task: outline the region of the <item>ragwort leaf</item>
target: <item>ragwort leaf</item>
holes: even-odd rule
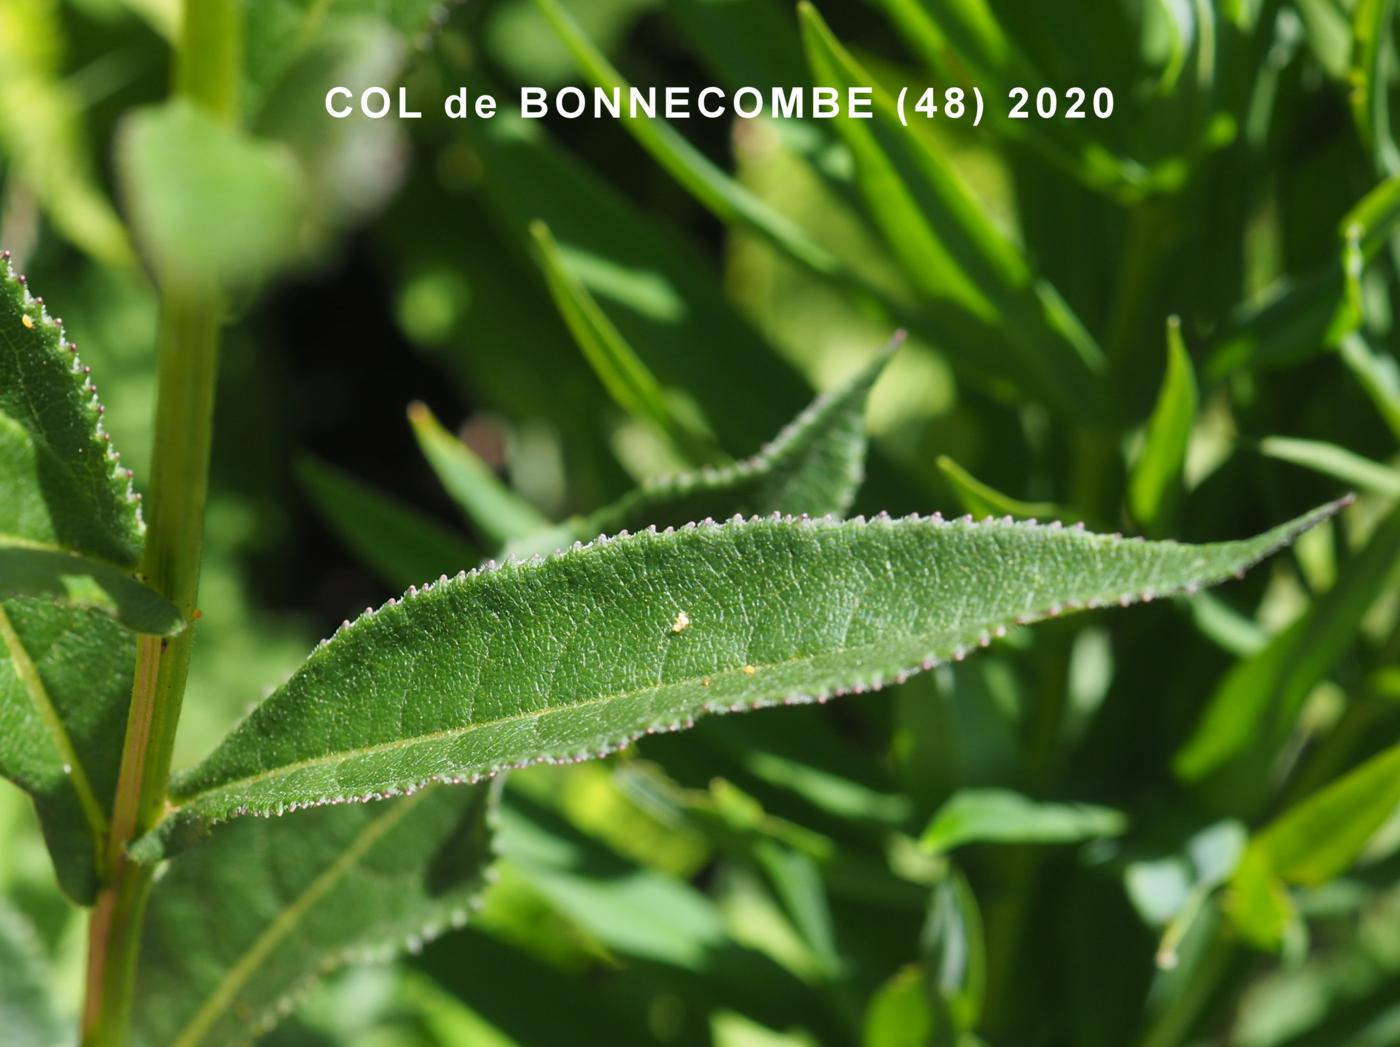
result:
[[[493,853],[490,837],[496,790],[433,788],[390,804],[328,808],[280,821],[249,819],[171,868],[156,884],[150,897],[135,992],[135,1041],[144,1045],[246,1043],[272,1026],[313,982],[337,966],[391,956],[462,924],[475,906]]]
[[[1078,609],[1142,600],[1217,582],[1245,569],[1336,510],[1333,504],[1249,540],[1208,545],[1148,543],[1061,527],[919,518],[837,521],[756,518],[606,539],[525,564],[511,563],[444,580],[347,623],[197,767],[173,781],[171,813],[131,851],[141,861],[157,860],[227,819],[346,800],[384,798],[436,780],[468,780],[527,764],[602,756],[648,733],[681,729],[702,715],[813,700],[878,688],[948,658],[961,658],[1011,627]]]
[[[128,471],[121,468],[102,421],[103,408],[72,343],[67,341],[62,323],[48,313],[42,300],[31,295],[24,277],[14,274],[7,252],[0,256],[0,600],[18,596],[42,596],[70,606],[98,608],[143,633],[174,634],[184,626],[178,610],[134,579],[144,532]]]
[[[62,889],[76,902],[89,903],[96,894],[96,871],[106,846],[109,816],[116,785],[121,746],[112,744],[124,732],[135,661],[135,637],[97,611],[70,609],[37,599],[17,598],[0,603],[0,774],[12,780],[32,796]]]
[[[158,635],[178,632],[185,624],[178,610],[134,579],[143,533],[135,496],[104,429],[96,391],[62,328],[10,267],[7,255],[0,257],[0,771],[33,797],[63,891],[80,903],[91,901],[104,848],[119,751],[110,740],[121,737],[131,688],[135,637],[117,624]]]
[[[801,516],[844,515],[864,478],[867,438],[863,416],[868,395],[902,338],[898,336],[890,349],[883,352],[845,384],[818,398],[753,457],[726,466],[706,468],[651,480],[608,507],[507,545],[507,552],[522,557],[554,551],[574,542],[649,526],[679,526],[699,519],[778,512]]]

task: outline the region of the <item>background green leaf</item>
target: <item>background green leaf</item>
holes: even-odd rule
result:
[[[117,149],[124,194],[138,242],[162,282],[169,286],[245,289],[274,273],[294,257],[304,201],[302,175],[290,151],[223,126],[189,102],[177,101],[131,115]]]
[[[1005,843],[1071,843],[1120,834],[1126,830],[1128,823],[1120,811],[1091,805],[1035,801],[1014,792],[990,789],[968,789],[956,793],[937,813],[920,838],[923,846],[936,852],[948,851],[968,843],[996,842]]]
[[[18,1047],[46,1047],[63,1041],[64,1037],[54,1012],[49,992],[48,973],[35,932],[22,915],[5,904],[0,904],[0,1024],[5,1028],[7,1041]]]
[[[1178,492],[1197,411],[1198,395],[1190,357],[1181,335],[1179,318],[1171,317],[1167,325],[1168,358],[1166,371],[1156,405],[1149,421],[1142,449],[1134,465],[1129,485],[1129,502],[1134,518],[1150,529],[1158,523],[1172,496]]]

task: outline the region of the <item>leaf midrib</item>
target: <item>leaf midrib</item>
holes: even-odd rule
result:
[[[318,876],[255,938],[236,963],[230,967],[194,1015],[173,1038],[174,1047],[193,1047],[205,1037],[217,1019],[232,1003],[238,991],[247,983],[258,967],[291,932],[306,913],[332,889],[340,878],[347,872],[385,835],[409,813],[426,793],[420,793],[415,796],[403,798],[398,805],[364,827],[353,839],[340,856]]]
[[[65,776],[71,783],[94,839],[95,853],[100,858],[104,851],[108,832],[108,820],[92,788],[90,779],[59,714],[36,667],[4,608],[0,603],[0,632],[18,678],[27,692],[64,767],[69,769]]]

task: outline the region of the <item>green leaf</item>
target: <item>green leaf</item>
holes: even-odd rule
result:
[[[5,1042],[11,1047],[51,1047],[66,1040],[54,1014],[48,993],[50,980],[35,932],[25,918],[0,899],[0,1029],[4,1029]]]
[[[163,105],[140,110],[127,118],[119,136],[117,159],[125,198],[138,242],[165,287],[203,288],[210,285],[237,292],[251,288],[295,256],[305,194],[302,174],[288,148],[261,141],[222,125],[202,109],[183,99]]]
[[[988,97],[1006,98],[1012,87],[1047,82],[1047,78],[1020,49],[985,0],[958,0],[942,5],[935,16],[926,0],[877,0],[908,45],[934,71],[936,82],[971,87],[970,76]],[[1112,154],[1103,145],[1088,140],[1072,123],[1009,119],[1007,107],[991,105],[986,115],[989,124],[1000,134],[1035,148],[1054,166],[1068,172],[1088,186],[1114,193],[1125,200],[1134,198],[1147,188],[1149,173],[1135,162]]]
[[[1152,531],[1170,508],[1172,498],[1179,492],[1188,448],[1197,413],[1198,394],[1190,357],[1181,334],[1179,318],[1172,316],[1167,323],[1168,360],[1166,372],[1156,405],[1148,425],[1144,444],[1131,472],[1128,492],[1130,508],[1135,519]]]
[[[1390,497],[1400,496],[1400,470],[1379,463],[1327,442],[1275,436],[1260,440],[1259,451],[1266,456],[1295,464],[1361,489]]]
[[[986,994],[987,966],[986,944],[981,913],[974,894],[965,877],[956,867],[951,867],[947,876],[934,885],[927,920],[922,934],[921,949],[929,975],[930,994],[933,998],[936,1021],[959,1033],[971,1032],[979,1024]]]
[[[620,123],[683,188],[724,223],[743,225],[818,274],[841,279],[852,278],[839,261],[805,232],[713,164],[668,123],[658,119],[624,117]],[[572,17],[557,0],[536,0],[537,5],[574,56],[588,81],[607,90],[620,89],[625,93],[630,85],[585,36]]]
[[[1186,780],[1199,780],[1218,770],[1227,770],[1254,784],[1240,787],[1238,797],[1258,794],[1268,763],[1290,730],[1305,697],[1354,643],[1361,619],[1383,590],[1400,554],[1400,511],[1392,511],[1361,550],[1344,566],[1334,586],[1313,601],[1299,617],[1256,654],[1236,664],[1217,687],[1190,740],[1176,755],[1175,770]]]
[[[537,221],[531,225],[536,255],[554,301],[586,359],[614,401],[633,418],[651,426],[669,442],[679,456],[695,466],[722,460],[723,456],[706,422],[679,412],[664,390],[571,269],[546,225]]]
[[[1241,931],[1259,946],[1276,948],[1294,909],[1282,885],[1321,886],[1349,869],[1375,834],[1400,807],[1400,745],[1381,752],[1282,814],[1252,838],[1230,884],[1232,894],[1229,909]]]
[[[113,742],[123,736],[135,662],[135,637],[99,612],[68,609],[37,599],[12,599],[0,604],[0,772],[32,796],[63,891],[80,904],[90,903],[96,892],[96,872],[106,849],[110,811],[119,767],[120,745]]]
[[[745,769],[760,779],[797,795],[818,810],[840,819],[870,821],[900,828],[910,820],[912,804],[907,796],[897,793],[881,792],[862,783],[798,760],[753,746],[747,747],[743,762]]]
[[[65,80],[63,14],[56,0],[35,0],[29,3],[0,5],[0,68],[6,72],[0,80],[0,144],[14,181],[41,200],[47,216],[62,236],[103,263],[126,266],[135,260],[126,231],[97,180],[85,133],[83,111],[86,101],[74,78]]]
[[[1058,507],[1051,503],[1021,501],[1008,496],[977,479],[950,457],[941,454],[935,463],[952,488],[963,508],[976,516],[1009,516],[1021,519],[1047,519],[1062,515]]]
[[[1361,334],[1352,334],[1342,339],[1338,347],[1338,354],[1366,393],[1393,434],[1400,440],[1400,365],[1393,356],[1375,350]]]
[[[1345,80],[1348,72],[1348,49],[1350,30],[1343,6],[1330,0],[1295,0],[1293,5],[1305,27],[1304,38],[1323,68],[1330,76],[1339,81]]]
[[[1121,834],[1127,827],[1126,817],[1117,810],[1088,804],[1038,802],[1010,790],[986,788],[962,789],[946,802],[934,816],[920,839],[924,848],[937,852],[945,852],[969,843],[1071,843]]]
[[[1377,171],[1386,174],[1400,173],[1400,150],[1396,145],[1391,123],[1389,82],[1393,75],[1393,49],[1388,54],[1387,47],[1393,45],[1395,0],[1359,0],[1352,13],[1352,39],[1350,103],[1355,124],[1363,142],[1372,153]]]
[[[872,119],[842,116],[833,121],[856,160],[857,181],[873,218],[911,278],[933,302],[951,302],[967,314],[962,323],[979,325],[995,357],[990,365],[1036,400],[1047,400],[1076,416],[1102,416],[1106,408],[1100,378],[1105,362],[1101,351],[1053,288],[1035,278],[1021,249],[985,215],[980,205],[940,154],[901,123],[894,101],[876,85],[872,95]],[[805,2],[798,5],[809,59],[818,83],[844,91],[856,87],[871,87],[876,82],[835,39],[815,9]],[[937,341],[938,348],[955,353],[960,347]]]
[[[1336,254],[1317,269],[1302,277],[1284,276],[1244,303],[1230,320],[1207,361],[1205,373],[1216,381],[1243,367],[1265,369],[1304,359],[1341,343],[1356,331],[1362,320],[1348,289],[1360,279],[1358,269],[1370,263],[1388,242],[1400,219],[1400,175],[1379,183],[1346,214],[1338,225]]]
[[[462,536],[425,514],[315,458],[302,458],[298,468],[305,490],[328,527],[388,584],[400,588],[445,573],[454,573],[482,558]]]
[[[660,382],[693,397],[705,412],[723,446],[750,447],[767,438],[776,424],[801,409],[811,391],[798,373],[778,355],[749,318],[739,313],[693,235],[645,208],[548,137],[540,123],[504,111],[493,120],[463,127],[483,165],[483,188],[508,246],[528,239],[530,222],[545,220],[574,271]],[[546,301],[537,305],[533,294],[522,307],[518,283],[529,276],[510,272],[510,251],[491,251],[489,240],[485,257],[475,257],[469,244],[459,245],[451,265],[466,271],[472,287],[497,288],[505,302],[494,310],[509,327],[502,335],[568,341],[553,323]],[[558,393],[552,383],[523,404],[535,375],[520,362],[547,358],[562,380],[571,376],[578,354],[570,353],[566,364],[554,358],[552,347],[530,344],[515,354],[483,354],[473,365],[488,375],[473,375],[473,384],[517,404],[512,414],[558,413]],[[589,389],[575,392],[572,402],[589,422],[598,411],[586,397],[597,381],[582,367]],[[473,315],[491,319],[490,314],[473,304]],[[424,220],[432,228],[437,212],[430,210]],[[474,328],[463,339],[480,338]]]
[[[924,1047],[933,1042],[934,1021],[925,987],[926,975],[921,967],[911,965],[903,968],[885,982],[872,996],[865,1015],[861,1042],[864,1047]]]
[[[1291,883],[1312,886],[1323,884],[1351,867],[1374,834],[1400,806],[1400,746],[1393,746],[1364,762],[1278,817],[1250,841],[1249,847],[1265,853],[1275,874]]]
[[[710,957],[728,945],[723,919],[713,900],[697,888],[676,877],[629,864],[597,842],[567,826],[553,814],[512,792],[501,806],[500,851],[504,859],[557,908],[609,948],[621,953],[699,972],[708,966]]]
[[[14,274],[7,252],[0,256],[0,599],[18,596],[43,596],[68,605],[97,607],[133,628],[147,633],[172,634],[184,627],[179,611],[134,579],[144,534],[136,497],[103,424],[104,409],[73,344],[67,341],[62,323],[50,315],[41,299],[32,297],[24,277]]]
[[[864,419],[866,399],[902,338],[844,384],[817,399],[755,455],[738,463],[654,479],[608,507],[506,546],[508,552],[520,557],[551,552],[577,541],[652,526],[680,526],[699,519],[780,512],[788,515],[841,516],[848,510],[863,479],[867,441]]]
[[[475,906],[492,853],[489,830],[496,790],[432,788],[389,804],[327,808],[279,821],[249,819],[170,868],[156,883],[149,900],[133,1007],[136,1043],[158,1045],[247,1043],[272,1026],[316,979],[344,964],[386,959],[462,924]]]
[[[381,37],[393,40],[400,52],[441,24],[432,16],[444,6],[441,0],[307,0],[262,0],[247,6],[245,103],[249,114],[259,113],[269,93],[275,90],[304,54],[328,37],[358,26],[372,27]],[[389,88],[395,79],[392,75],[379,82]],[[335,79],[325,85],[343,82]],[[318,109],[322,98],[315,98]]]
[[[550,521],[502,482],[490,467],[459,439],[445,429],[425,404],[417,401],[408,407],[408,417],[420,449],[444,488],[460,508],[464,516],[494,542],[501,543],[537,532],[550,526]]]
[[[1225,580],[1336,511],[1333,504],[1249,540],[1198,546],[1125,540],[1069,528],[918,518],[845,521],[757,518],[607,539],[526,564],[506,563],[432,585],[343,626],[199,766],[173,781],[171,813],[132,852],[153,861],[227,819],[340,800],[392,795],[434,780],[471,780],[516,765],[601,756],[650,732],[681,729],[702,715],[869,690],[988,644],[1005,629],[1069,611],[1162,596]]]

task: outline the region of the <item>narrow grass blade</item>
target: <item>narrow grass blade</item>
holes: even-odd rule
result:
[[[1164,596],[1229,579],[1337,510],[1332,504],[1249,540],[1196,546],[1094,535],[1075,528],[917,518],[845,521],[754,518],[604,540],[541,560],[490,568],[428,586],[344,626],[279,690],[261,704],[199,767],[175,779],[170,815],[132,850],[143,861],[155,860],[231,818],[399,794],[435,780],[468,781],[511,767],[602,756],[650,732],[682,729],[700,716],[869,690],[987,645],[1007,628],[1079,609]]]
[[[420,448],[444,488],[457,504],[466,518],[493,542],[499,544],[537,532],[550,526],[550,521],[506,486],[480,458],[459,439],[444,428],[426,405],[416,402],[408,407],[408,417]]]
[[[1400,173],[1400,149],[1396,145],[1390,112],[1390,81],[1395,73],[1387,59],[1388,33],[1393,38],[1395,0],[1359,0],[1352,11],[1352,52],[1350,101],[1354,122],[1363,142],[1371,152],[1378,172],[1391,175]]]
[[[963,508],[975,516],[1009,516],[1020,519],[1054,519],[1064,514],[1052,503],[1022,501],[1008,496],[977,479],[950,457],[944,455],[937,458],[937,466],[957,496]]]
[[[1012,87],[1046,82],[1045,74],[1039,71],[1007,32],[984,0],[955,0],[934,13],[924,0],[877,0],[906,42],[942,83],[976,85],[990,98],[1006,98]],[[1104,146],[1074,132],[1072,125],[1008,119],[1005,106],[989,105],[986,120],[996,132],[1034,148],[1045,160],[1089,187],[1111,193],[1126,201],[1136,199],[1148,185],[1149,173],[1138,164],[1110,153]]]
[[[719,169],[664,120],[624,117],[622,125],[680,185],[723,222],[745,226],[818,274],[839,279],[850,279],[840,261],[807,234]],[[587,38],[558,0],[535,0],[538,6],[573,55],[586,77],[595,85],[609,91],[618,89],[625,95],[630,85]]]
[[[537,257],[554,301],[586,359],[612,398],[628,415],[658,431],[684,460],[695,465],[717,462],[723,457],[708,426],[700,419],[687,417],[676,410],[664,390],[571,269],[546,225],[537,221],[530,226]]]
[[[1020,249],[989,218],[943,157],[901,123],[894,101],[880,87],[872,88],[872,118],[837,117],[835,126],[855,157],[858,183],[870,213],[913,282],[933,301],[951,301],[988,326],[997,340],[986,348],[1001,355],[993,362],[1004,376],[1038,400],[1048,399],[1062,410],[1101,417],[1106,408],[1099,379],[1104,363],[1102,353],[1060,297],[1031,272]],[[798,6],[810,63],[818,83],[841,90],[874,85],[874,78],[842,47],[810,3]]]
[[[1400,497],[1400,470],[1371,460],[1331,443],[1320,441],[1275,436],[1263,439],[1259,445],[1260,452],[1268,457],[1295,464],[1354,487],[1389,497]]]
[[[528,243],[530,223],[545,220],[577,275],[660,382],[693,397],[714,427],[722,447],[755,447],[806,402],[810,390],[799,374],[781,358],[750,318],[738,312],[692,234],[642,207],[571,152],[552,140],[538,122],[504,112],[491,121],[463,128],[482,163],[485,200],[507,244]],[[492,390],[498,402],[516,404],[512,416],[549,410],[527,402],[519,387],[535,377],[512,355],[508,363],[495,353],[492,360],[473,365],[491,375],[474,376],[476,386]],[[517,300],[529,273],[502,272],[502,261],[488,245],[485,258],[476,257],[468,244],[454,247],[453,266],[466,266],[473,287],[496,288],[499,299]],[[556,331],[547,297],[530,295],[524,309],[541,309],[538,317],[516,317],[518,310],[493,307],[510,326],[501,337],[557,339],[561,349],[567,344],[566,331]],[[552,360],[559,355],[552,347],[522,346],[520,358]],[[590,418],[599,410],[576,391],[570,401]],[[514,383],[503,378],[524,372]],[[584,365],[582,377],[594,384]]]
[[[401,590],[421,579],[454,573],[483,559],[466,539],[433,518],[334,467],[309,456],[300,461],[298,470],[305,490],[328,527],[358,557],[390,585]]]
[[[1198,406],[1198,393],[1190,357],[1181,334],[1179,318],[1172,316],[1167,323],[1168,360],[1166,372],[1155,408],[1148,424],[1144,445],[1133,467],[1129,481],[1129,505],[1135,519],[1150,531],[1155,530],[1180,490],[1184,465]]]
[[[1355,333],[1342,339],[1338,347],[1338,354],[1366,393],[1393,434],[1400,440],[1400,365],[1393,356],[1374,350],[1363,335]]]

